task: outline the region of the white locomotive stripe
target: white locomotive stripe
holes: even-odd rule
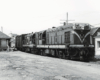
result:
[[[80,40],[82,44],[82,41],[78,33],[74,31],[73,30],[74,35],[75,33]]]
[[[89,47],[94,47],[94,45],[89,45]]]
[[[85,40],[85,38],[91,33],[89,32],[84,36],[83,40],[81,39],[78,33],[74,31],[73,33],[76,34],[79,39],[80,39],[81,43]]]
[[[90,36],[90,42],[92,45],[92,36]]]
[[[37,45],[38,48],[65,48],[65,45]]]
[[[65,49],[66,48],[65,45],[37,45],[37,48],[52,48]],[[84,47],[84,45],[70,45],[70,47]],[[94,45],[89,45],[89,47],[94,47]]]
[[[33,44],[29,44],[31,45],[23,45],[23,47],[29,47],[31,48],[36,45]]]
[[[42,48],[46,47],[43,45],[37,45],[37,47]]]
[[[44,45],[45,49],[46,48],[50,47],[48,45]]]
[[[84,41],[86,37],[91,33],[89,31],[85,36],[82,42]]]
[[[58,48],[65,48],[65,45],[59,45]]]
[[[70,47],[84,47],[84,45],[70,45]],[[94,45],[89,45],[89,47],[94,47]]]
[[[70,45],[70,47],[84,47],[84,45]]]

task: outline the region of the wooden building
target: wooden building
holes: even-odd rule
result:
[[[93,28],[91,31],[92,41],[91,39],[92,43],[93,45],[94,43],[95,48],[94,46],[95,50],[95,58],[99,57],[97,56],[100,55],[100,27],[95,27],[97,28]]]
[[[0,51],[3,50],[7,50],[7,48],[9,48],[10,43],[9,45],[10,40],[10,37],[2,32],[0,30]]]
[[[96,57],[98,55],[100,55],[100,35],[99,35],[95,37],[95,53]]]

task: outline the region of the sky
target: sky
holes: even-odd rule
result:
[[[33,33],[36,32],[48,29],[48,28],[52,28],[53,26],[57,27],[63,25],[62,23],[65,22],[61,20],[66,20],[66,14],[68,11],[68,19],[71,20],[75,20],[73,21],[69,21],[69,23],[73,23],[77,22],[84,23],[88,23],[94,26],[95,27],[99,27],[100,23],[100,0],[0,0],[0,30],[1,32],[1,27],[3,27],[3,32],[7,34],[13,33],[21,35],[20,34],[30,33],[33,32]]]

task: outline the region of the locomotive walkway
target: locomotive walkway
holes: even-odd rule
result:
[[[0,80],[100,80],[100,64],[95,64],[92,62],[86,62],[74,61],[61,59],[49,57],[46,57],[38,55],[31,54],[18,51],[14,51],[16,52],[0,52]]]

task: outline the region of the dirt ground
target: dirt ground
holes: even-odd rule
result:
[[[13,52],[0,52],[0,80],[100,80],[100,64],[98,64],[95,62],[83,62],[77,61],[67,60],[56,58],[44,56],[36,55],[23,52],[17,51]]]

